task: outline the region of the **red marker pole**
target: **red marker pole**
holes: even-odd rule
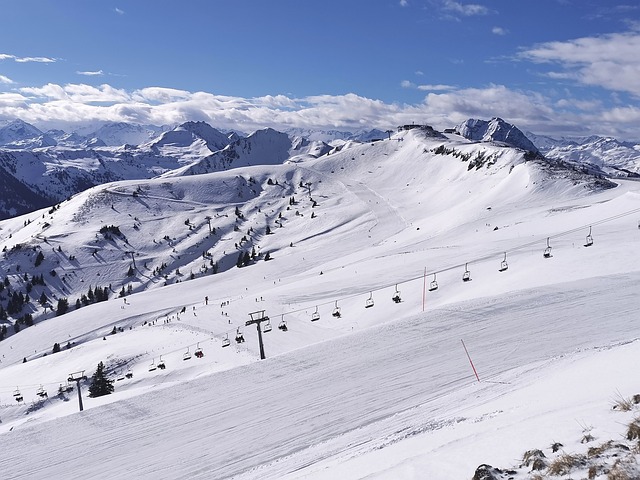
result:
[[[463,346],[469,361],[472,367],[474,373],[478,381],[479,382],[480,382],[479,377],[476,370],[474,365],[471,359],[467,349],[465,345],[463,340],[461,340]]]

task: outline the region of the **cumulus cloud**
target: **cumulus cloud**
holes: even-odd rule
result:
[[[610,109],[595,101],[573,99],[564,93],[565,99],[551,98],[535,92],[511,89],[503,85],[490,85],[480,88],[458,88],[448,85],[412,85],[417,89],[426,91],[423,101],[413,104],[388,103],[354,94],[338,95],[320,95],[295,98],[283,95],[269,95],[251,98],[226,96],[161,87],[152,87],[128,91],[108,85],[65,84],[61,85],[51,83],[38,87],[22,87],[13,92],[0,93],[0,119],[17,118],[50,128],[74,128],[68,126],[90,121],[124,121],[134,123],[164,125],[193,120],[206,121],[214,127],[247,131],[268,127],[284,130],[292,127],[353,130],[374,127],[385,129],[408,123],[426,123],[440,129],[450,127],[470,118],[488,119],[497,115],[523,129],[542,134],[602,134],[631,139],[636,137],[640,112],[638,108],[617,105]]]
[[[404,7],[408,6],[408,0],[400,0],[400,6]]]
[[[6,76],[2,75],[0,75],[0,83],[3,84],[12,84],[14,83],[13,80],[12,80]]]
[[[119,15],[124,15],[125,12],[121,9],[117,7],[115,7],[114,11]]]
[[[508,30],[502,27],[499,27],[497,26],[492,28],[492,33],[496,35],[503,36],[508,34]]]
[[[99,70],[95,71],[76,71],[76,74],[86,76],[100,76],[104,75],[104,74],[103,70]]]
[[[640,49],[640,33],[635,32],[609,34],[595,37],[585,37],[568,41],[547,42],[522,51],[520,57],[536,63],[558,65],[562,71],[550,71],[548,75],[557,78],[572,79],[582,84],[602,87],[609,90],[629,93],[636,96],[640,96],[640,57],[637,53]]]

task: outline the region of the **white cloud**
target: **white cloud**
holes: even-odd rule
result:
[[[15,57],[14,60],[19,63],[26,63],[30,62],[41,63],[52,63],[56,62],[56,59],[51,58],[47,57]]]
[[[476,4],[463,4],[459,2],[452,0],[443,0],[443,6],[445,10],[460,14],[466,16],[487,15],[489,12],[488,8],[482,5]]]
[[[422,71],[418,70],[413,73],[417,76],[422,76],[425,74]]]
[[[492,33],[496,35],[503,36],[508,34],[509,33],[508,30],[502,27],[499,27],[497,26],[492,28]]]
[[[560,72],[549,72],[548,75],[557,78],[572,79],[580,83],[593,86],[598,86],[610,90],[630,93],[636,96],[640,96],[640,57],[638,53],[640,49],[640,33],[636,32],[610,34],[596,37],[585,37],[563,42],[550,42],[541,44],[521,52],[520,57],[536,63],[546,63],[558,65],[564,70]]]
[[[52,63],[56,62],[56,58],[42,57],[19,57],[15,55],[11,54],[2,53],[0,56],[0,60],[4,60],[11,59],[18,63],[27,63],[31,62],[40,63]]]
[[[104,74],[103,70],[98,70],[96,71],[76,71],[76,74],[86,76],[103,76]]]
[[[11,108],[19,106],[26,107],[27,98],[17,93],[7,92],[0,92],[0,112],[6,108]]]
[[[266,127],[282,129],[293,127],[353,130],[368,127],[388,128],[412,122],[426,123],[440,129],[450,127],[469,118],[489,118],[499,116],[521,128],[541,134],[564,135],[604,134],[629,139],[637,138],[637,126],[640,119],[640,108],[621,105],[609,108],[595,100],[575,99],[563,92],[552,98],[530,91],[513,90],[503,85],[489,85],[485,87],[459,89],[449,85],[428,85],[418,86],[407,81],[412,88],[429,90],[423,101],[415,104],[387,103],[353,94],[339,95],[321,95],[297,98],[281,95],[269,95],[252,98],[234,97],[160,87],[149,87],[129,92],[106,84],[95,86],[80,84],[59,85],[50,83],[39,87],[23,87],[14,92],[0,93],[0,119],[17,118],[50,128],[64,128],[70,124],[76,125],[91,121],[125,121],[135,123],[163,125],[180,123],[189,120],[203,120],[215,127],[249,131]]]
[[[0,84],[12,84],[15,82],[6,76],[0,75]]]
[[[410,88],[419,90],[424,91],[447,91],[454,90],[457,88],[451,85],[439,84],[425,84],[419,85],[407,80],[405,80],[400,83],[403,88]]]
[[[125,12],[119,8],[117,7],[115,7],[114,11],[119,15],[124,15]]]
[[[400,6],[404,7],[408,6],[408,0],[400,0]]]
[[[450,85],[440,84],[426,84],[424,85],[418,85],[417,88],[418,90],[427,91],[449,91],[454,90],[457,88],[455,87]]]

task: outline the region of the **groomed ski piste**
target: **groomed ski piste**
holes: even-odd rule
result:
[[[111,184],[84,191],[56,209],[1,222],[2,247],[48,240],[43,249],[49,261],[58,251],[57,276],[67,279],[60,291],[74,299],[90,285],[133,285],[133,293],[48,318],[0,342],[0,469],[3,478],[310,479],[471,478],[479,464],[516,469],[513,478],[530,478],[529,468],[520,468],[524,451],[541,448],[550,459],[563,452],[584,453],[592,445],[624,439],[625,427],[639,412],[611,409],[617,400],[640,393],[636,364],[640,354],[639,298],[640,182],[618,181],[616,188],[602,189],[589,177],[546,167],[513,148],[469,142],[455,135],[436,139],[411,130],[379,142],[347,145],[328,155],[271,165],[265,152],[265,164],[201,175]],[[101,360],[114,380],[114,394],[89,399],[87,381],[82,385],[84,412],[78,412],[77,390],[66,391],[69,375],[83,372],[90,378]],[[272,329],[262,334],[266,359],[260,360],[256,327],[244,325],[254,313],[268,315]],[[241,268],[235,266],[244,234],[249,236],[262,259]],[[104,225],[119,225],[127,241],[99,242],[97,231]],[[218,274],[201,274],[204,249],[220,266]],[[150,272],[168,260],[170,276],[162,282]],[[134,278],[122,282],[133,252],[137,266]],[[571,471],[586,478],[587,464]],[[564,446],[559,454],[550,452],[556,441]],[[51,354],[53,342],[61,343],[62,352]],[[593,443],[580,443],[588,432]]]

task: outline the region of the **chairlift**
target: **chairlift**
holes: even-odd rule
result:
[[[503,272],[507,270],[508,268],[507,258],[507,254],[508,253],[504,252],[504,258],[501,263],[500,265],[499,272]]]
[[[398,303],[402,302],[400,292],[397,287],[397,284],[396,284],[394,293],[392,297],[393,302]]]
[[[241,333],[241,331],[239,326],[237,329],[235,340],[238,344],[246,342],[245,341],[242,331]]]
[[[366,300],[365,307],[366,308],[370,308],[374,306],[374,301],[372,296],[372,292],[370,292],[370,297]]]
[[[222,348],[230,346],[230,339],[228,337],[228,332],[225,337],[222,341]]]
[[[194,354],[196,358],[202,358],[204,357],[204,353],[202,348],[198,345],[200,344],[198,343],[195,351]]]
[[[586,240],[584,245],[585,247],[589,247],[593,245],[593,238],[591,234],[592,227],[590,225],[589,230],[589,234],[586,236]]]
[[[183,355],[183,361],[186,361],[191,359],[191,355],[189,347],[188,347],[186,352]]]
[[[157,368],[156,364],[155,363],[155,359],[153,359],[152,362],[152,364],[150,364],[148,371],[151,372],[156,370]]]
[[[471,281],[470,272],[468,269],[468,263],[465,263],[465,270],[462,277],[463,282],[466,282]]]
[[[129,368],[128,367],[127,372],[125,375],[126,379],[129,379],[133,378],[133,373],[131,369]]]
[[[157,368],[162,370],[166,369],[166,365],[162,358],[162,356],[160,356],[159,363],[158,361]]]
[[[543,253],[543,257],[546,258],[550,258],[552,257],[551,252],[551,247],[549,243],[549,237],[547,237],[547,246],[544,251]]]
[[[281,321],[278,326],[278,329],[284,332],[288,331],[288,329],[287,324],[282,315]]]
[[[44,389],[43,385],[40,385],[36,392],[37,395],[42,398],[48,398],[48,394],[46,390]]]
[[[430,283],[429,286],[428,291],[434,291],[438,289],[438,284],[436,280],[436,274],[434,273],[433,279]]]
[[[262,332],[265,333],[272,331],[272,326],[269,319],[267,318],[266,322],[264,324]]]
[[[13,397],[14,395],[16,401],[19,402],[23,401],[23,397],[19,389],[17,387],[13,394]]]
[[[339,306],[337,300],[335,303],[335,307],[332,313],[332,316],[336,318],[340,318],[341,316],[341,310]]]
[[[121,369],[118,373],[116,380],[117,381],[121,381],[125,379],[125,375],[123,371]],[[59,393],[61,393],[60,390]]]
[[[320,319],[320,315],[318,309],[317,305],[315,311],[312,315],[311,317],[311,321],[316,321]]]

